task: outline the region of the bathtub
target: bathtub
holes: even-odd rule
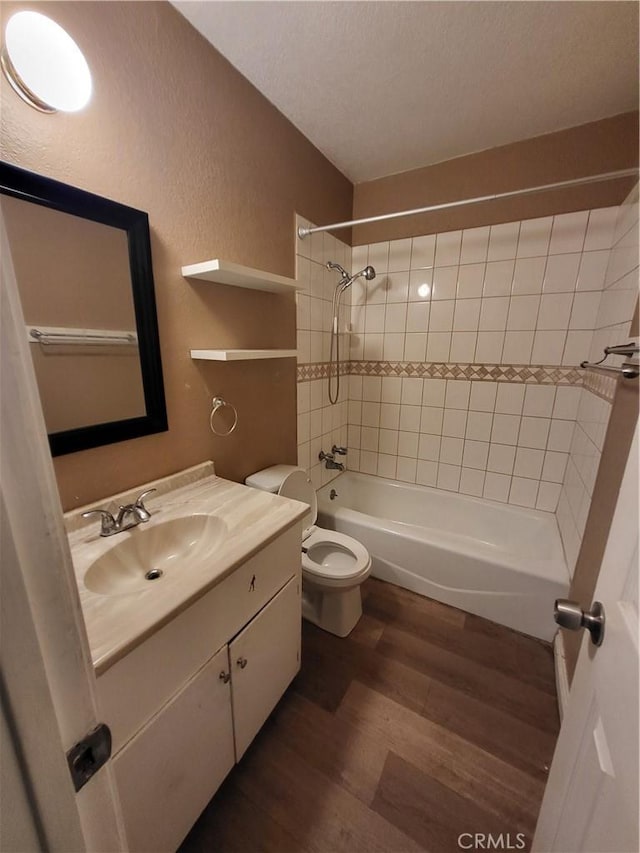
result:
[[[359,473],[345,472],[318,491],[318,525],[351,535],[364,544],[371,554],[373,576],[541,639],[551,641],[556,628],[553,618],[554,599],[567,596],[570,581],[554,514],[521,508],[426,487],[407,484]],[[338,494],[334,499],[329,498],[332,489]]]

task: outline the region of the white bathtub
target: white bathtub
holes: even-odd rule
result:
[[[366,546],[372,557],[372,575],[544,640],[552,640],[556,627],[552,616],[555,597],[567,597],[569,578],[555,517],[550,513],[520,508],[426,487],[407,484],[359,473],[345,472],[318,491],[318,525],[351,535]],[[334,500],[330,499],[330,490],[338,492]]]

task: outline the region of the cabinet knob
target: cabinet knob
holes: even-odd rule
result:
[[[246,667],[248,662],[246,658],[242,657],[237,658],[237,664],[242,670]]]
[[[219,679],[225,684],[229,682],[231,677],[231,673],[230,672],[228,673],[223,670],[224,671],[221,671],[219,675]]]

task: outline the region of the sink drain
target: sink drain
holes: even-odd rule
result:
[[[154,580],[158,579],[163,575],[163,571],[160,569],[150,569],[145,575],[146,580]]]

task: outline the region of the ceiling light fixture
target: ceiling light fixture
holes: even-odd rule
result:
[[[32,107],[46,113],[79,111],[88,103],[92,90],[91,74],[86,60],[75,42],[62,27],[46,16],[36,12],[22,11],[13,15],[7,23],[4,43],[0,57],[0,64],[4,73],[15,92]]]

